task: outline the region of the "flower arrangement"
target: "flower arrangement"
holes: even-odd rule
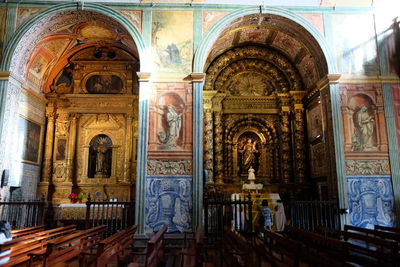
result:
[[[77,197],[80,203],[81,202],[82,202],[84,195],[82,192],[80,192]]]
[[[78,195],[74,193],[70,193],[72,194],[69,194],[68,198],[72,201],[70,202],[76,202],[78,199]]]

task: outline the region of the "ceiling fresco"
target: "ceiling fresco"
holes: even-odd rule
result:
[[[110,18],[100,14],[88,11],[65,11],[41,19],[33,26],[29,29],[18,45],[11,64],[11,69],[18,75],[26,81],[28,87],[45,93],[49,91],[51,82],[54,78],[63,68],[69,64],[68,59],[77,52],[88,47],[117,47],[131,53],[134,57],[138,58],[138,54],[137,49],[133,40],[127,31],[118,23]]]
[[[234,21],[224,29],[210,50],[205,69],[209,68],[212,62],[227,51],[237,47],[255,44],[264,47],[268,47],[282,54],[294,66],[295,66],[300,74],[306,89],[310,89],[323,77],[327,74],[327,67],[325,58],[318,44],[312,36],[303,27],[292,21],[276,15],[264,14],[253,14],[238,19]]]

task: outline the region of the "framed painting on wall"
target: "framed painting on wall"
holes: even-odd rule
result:
[[[38,165],[40,160],[40,155],[42,135],[42,125],[36,122],[32,121],[20,116],[18,123],[18,154],[22,162]]]
[[[65,138],[59,138],[61,139],[57,139],[56,149],[56,153],[55,158],[56,156],[56,161],[60,161],[65,160],[66,147],[67,141]]]
[[[310,108],[307,112],[308,129],[308,133],[309,141],[314,143],[315,142],[319,140],[323,140],[324,136],[324,126],[323,115],[321,105],[322,104],[318,103]]]

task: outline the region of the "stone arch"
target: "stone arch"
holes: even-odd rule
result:
[[[271,7],[252,7],[241,9],[226,15],[222,18],[209,29],[199,46],[194,56],[193,67],[194,72],[204,72],[205,63],[211,48],[225,27],[235,20],[246,15],[257,14],[268,14],[277,15],[289,19],[303,28],[311,35],[318,44],[325,58],[328,69],[328,73],[336,73],[336,62],[333,54],[332,49],[320,32],[304,18],[293,12],[281,8]]]
[[[103,5],[98,4],[86,3],[84,7],[76,4],[77,3],[70,3],[66,4],[60,4],[47,9],[39,13],[20,27],[6,46],[2,63],[1,62],[0,69],[7,71],[11,71],[13,67],[13,58],[16,50],[26,36],[30,34],[34,34],[34,27],[44,18],[48,18],[58,13],[67,11],[82,10],[92,11],[106,16],[114,20],[125,28],[129,33],[134,41],[139,53],[139,58],[143,57],[145,53],[146,47],[142,38],[139,32],[123,15],[112,9]],[[141,71],[147,67],[141,66]]]

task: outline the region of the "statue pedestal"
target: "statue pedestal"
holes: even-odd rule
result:
[[[254,190],[255,190],[256,194],[258,193],[258,190],[262,190],[263,188],[263,184],[259,183],[260,184],[255,184],[253,180],[252,181],[251,179],[250,184],[243,184],[242,189],[243,190],[249,191]]]

